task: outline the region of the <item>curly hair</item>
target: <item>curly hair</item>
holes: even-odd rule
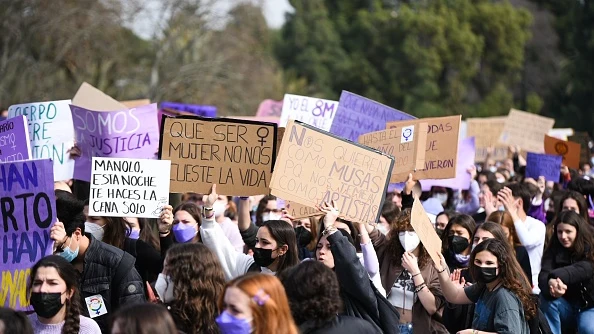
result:
[[[288,334],[299,334],[291,313],[285,290],[279,279],[272,275],[256,273],[251,273],[236,278],[227,284],[225,291],[230,287],[234,287],[240,290],[250,298],[250,307],[253,317],[252,324],[253,334],[259,334],[279,333]],[[224,294],[222,294],[219,300],[219,307],[224,310]],[[263,293],[267,298],[262,302],[255,302]]]
[[[497,262],[499,266],[499,274],[498,276],[501,280],[502,286],[512,292],[519,298],[524,310],[526,320],[529,320],[536,316],[537,312],[535,301],[532,297],[532,293],[531,284],[518,263],[514,254],[509,251],[510,247],[506,241],[495,239],[487,239],[476,246],[471,255],[470,262],[470,272],[471,276],[477,285],[485,285],[485,282],[476,282],[479,277],[478,268],[474,263],[476,255],[481,252],[486,251],[492,254],[497,258]]]
[[[31,296],[33,284],[39,268],[45,268],[50,267],[55,268],[61,278],[65,281],[66,287],[66,292],[70,291],[71,295],[65,302],[66,312],[64,321],[65,321],[64,325],[62,329],[62,334],[78,334],[80,329],[81,298],[78,286],[78,274],[74,266],[59,255],[50,255],[39,260],[31,269],[30,278],[28,285],[28,295]]]
[[[410,223],[411,219],[411,213],[410,209],[404,209],[393,223],[388,235],[387,253],[391,258],[393,264],[397,266],[402,266],[402,256],[405,251],[399,240],[399,233],[407,231],[415,231]],[[430,264],[430,257],[426,249],[421,242],[418,247],[419,251],[418,261],[418,265],[421,270],[426,266]]]
[[[338,280],[334,272],[325,265],[317,261],[305,261],[297,266],[284,272],[279,278],[285,288],[293,317],[298,326],[309,320],[314,321],[317,327],[331,320],[341,311],[343,307]]]
[[[204,245],[200,243],[184,243],[172,246],[167,252],[165,262],[165,273],[170,276],[174,287],[174,301],[170,304],[172,314],[177,323],[183,326],[186,333],[219,333],[218,328],[214,320],[219,313],[217,301],[222,294],[225,284],[225,279],[222,267],[217,257]]]

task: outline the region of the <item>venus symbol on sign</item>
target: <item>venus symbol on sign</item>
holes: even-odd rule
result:
[[[258,141],[261,145],[262,147],[266,142],[265,138],[269,135],[269,129],[265,127],[260,127],[257,131],[257,135],[260,139]],[[262,135],[260,132],[261,130],[265,130],[266,132],[266,134]]]

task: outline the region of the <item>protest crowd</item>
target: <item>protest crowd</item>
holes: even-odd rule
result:
[[[71,100],[29,103],[9,107],[8,118],[0,123],[0,208],[2,212],[0,333],[130,334],[135,333],[311,334],[318,333],[514,333],[594,333],[594,161],[589,138],[555,138],[554,120],[512,109],[507,117],[464,120],[459,116],[420,119],[344,90],[338,102],[286,94],[281,115],[235,119],[184,111],[183,105],[137,101],[118,102],[85,83]]]

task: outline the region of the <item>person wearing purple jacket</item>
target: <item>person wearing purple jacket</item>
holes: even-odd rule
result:
[[[546,186],[546,181],[544,177],[540,176],[537,181],[531,178],[526,178],[523,182],[534,185],[537,189],[536,194],[533,198],[529,209],[527,215],[540,221],[546,224],[547,222],[546,217],[546,213],[545,202],[543,198]]]

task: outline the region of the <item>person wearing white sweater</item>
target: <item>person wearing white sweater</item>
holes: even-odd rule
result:
[[[515,229],[520,241],[527,251],[529,256],[532,274],[531,280],[534,294],[539,294],[540,290],[538,286],[538,277],[541,270],[541,264],[544,248],[546,228],[542,222],[531,217],[526,214],[531,203],[531,199],[530,192],[524,184],[510,184],[498,193],[498,199],[513,218]]]
[[[209,195],[205,195],[203,199],[204,205],[202,221],[200,232],[201,241],[217,256],[221,263],[227,280],[231,280],[248,272],[255,271],[275,275],[280,272],[299,263],[296,238],[293,226],[281,220],[270,220],[264,223],[257,233],[254,257],[238,252],[226,237],[220,225],[216,223],[213,210],[213,205],[217,199],[216,185],[213,185]]]

